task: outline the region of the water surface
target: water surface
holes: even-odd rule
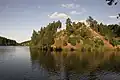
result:
[[[119,53],[90,53],[72,52],[64,52],[60,53],[50,52],[45,52],[41,51],[38,49],[29,49],[29,47],[20,47],[10,46],[8,47],[4,46],[0,46],[0,80],[120,80],[120,57]]]

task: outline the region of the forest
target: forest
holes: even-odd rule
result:
[[[120,25],[118,24],[111,24],[107,25],[102,23],[100,23],[95,20],[90,16],[89,16],[86,21],[87,24],[83,23],[85,22],[81,22],[75,23],[77,22],[72,22],[70,18],[66,19],[66,29],[62,30],[58,32],[57,30],[61,28],[62,26],[62,22],[59,21],[50,23],[45,27],[40,27],[42,28],[38,31],[33,30],[33,33],[31,39],[30,46],[32,47],[47,48],[51,47],[60,48],[65,48],[65,45],[68,49],[68,47],[73,48],[81,49],[83,48],[89,50],[99,49],[104,48],[107,46],[108,48],[112,48],[116,47],[118,48],[120,44]],[[77,47],[78,44],[81,47]]]
[[[15,46],[19,44],[14,40],[8,39],[4,37],[1,37],[0,35],[0,46]]]

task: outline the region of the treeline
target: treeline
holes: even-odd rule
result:
[[[69,17],[66,21],[66,30],[65,30],[58,32],[57,33],[56,37],[57,37],[55,41],[56,43],[53,45],[57,46],[61,46],[63,48],[65,47],[63,46],[68,47],[66,48],[72,51],[76,49],[78,49],[82,51],[89,51],[102,50],[104,46],[104,43],[102,39],[94,35],[96,34],[92,33],[90,26],[83,22],[79,22],[75,23],[77,22],[72,22],[70,18]]]
[[[107,40],[114,46],[120,45],[120,25],[116,24],[104,25],[106,24],[100,23],[99,23],[90,16],[89,17],[86,21],[94,31],[95,31],[103,36],[105,36],[103,37]]]
[[[4,37],[1,37],[0,35],[0,46],[15,46],[19,44],[14,40],[8,39]]]
[[[31,39],[31,44],[29,45],[34,46],[42,48],[46,48],[47,46],[47,48],[51,47],[52,44],[54,44],[54,39],[55,33],[56,33],[58,28],[61,28],[62,24],[60,21],[56,21],[58,22],[49,23],[46,27],[40,29],[40,31],[36,32],[34,29],[33,32]]]
[[[31,41],[29,40],[27,41],[25,41],[19,44],[22,46],[29,46]]]
[[[62,24],[60,21],[49,23],[46,27],[42,27],[38,32],[34,30],[33,31],[32,38],[31,36],[30,46],[35,47],[44,48],[48,48],[55,43],[55,41],[58,41],[60,45],[61,48],[61,44],[63,46],[67,46],[69,42],[72,46],[74,46],[79,43],[80,43],[80,45],[86,46],[95,47],[99,48],[104,46],[103,40],[99,38],[93,36],[95,35],[91,33],[90,29],[91,29],[96,32],[103,36],[105,40],[106,40],[111,44],[114,46],[120,45],[120,25],[116,24],[106,25],[102,23],[99,23],[91,17],[90,17],[86,20],[87,24],[86,24],[82,22],[77,22],[79,23],[73,22],[72,22],[70,18],[66,19],[66,30],[63,30],[59,32],[57,32],[57,29],[61,28]],[[62,38],[60,37],[64,37],[64,41]],[[57,43],[55,46],[58,45]],[[56,40],[55,39],[56,37]]]

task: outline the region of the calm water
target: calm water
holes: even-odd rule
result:
[[[47,52],[42,52],[36,49],[31,49],[31,50],[27,47],[8,47],[2,46],[4,47],[0,47],[0,80],[120,80],[120,57],[119,53],[86,53],[74,52],[70,52],[64,53],[66,52],[61,53]]]

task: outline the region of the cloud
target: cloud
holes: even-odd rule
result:
[[[82,14],[86,12],[87,11],[83,8],[82,7],[81,11],[77,12],[78,11],[72,11],[69,13],[74,15],[75,13],[75,15],[78,14]]]
[[[81,6],[77,4],[72,4],[74,3],[70,4],[61,4],[62,7],[71,9],[78,8]]]
[[[66,15],[68,14],[62,13],[54,12],[53,14],[49,15],[48,16],[52,19],[63,18],[63,19],[70,18],[70,16]]]
[[[72,22],[78,23],[79,22],[86,22],[86,20],[72,20]]]
[[[117,18],[117,16],[107,16],[110,18]]]
[[[81,14],[81,12],[73,11],[71,11],[70,14]]]
[[[71,21],[76,23],[81,22],[86,24],[84,25],[88,25],[86,21],[87,20],[73,20]]]

